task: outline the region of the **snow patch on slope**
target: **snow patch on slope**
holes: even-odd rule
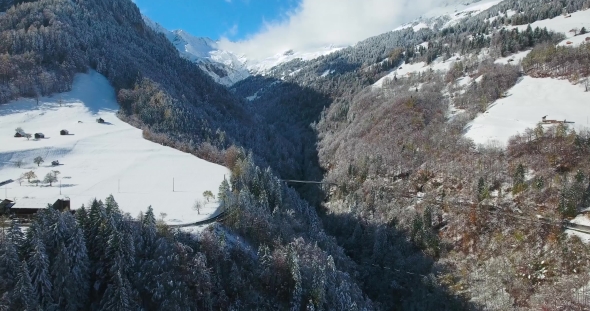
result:
[[[298,59],[305,61],[310,60],[326,55],[333,53],[342,49],[342,47],[327,46],[316,51],[306,52],[300,52],[291,50],[281,53],[275,55],[261,60],[250,60],[246,61],[245,65],[252,73],[256,74],[265,75],[269,70],[278,65],[291,61]]]
[[[590,32],[590,9],[582,11],[578,11],[567,15],[572,17],[566,17],[562,15],[549,19],[537,21],[531,24],[531,26],[534,30],[536,27],[543,28],[557,32],[565,33],[566,39],[559,43],[559,45],[567,45],[567,41],[571,41],[573,45],[578,45],[585,41],[585,37],[590,37],[590,34],[580,35],[576,36],[570,30],[577,28],[578,30],[584,27]],[[526,30],[528,25],[512,26],[512,28],[518,28],[520,32]]]
[[[35,100],[24,99],[0,105],[0,180],[16,179],[24,172],[34,170],[38,179],[42,180],[46,174],[53,170],[58,170],[60,181],[50,186],[43,184],[34,187],[25,180],[20,186],[17,181],[6,186],[7,198],[16,202],[15,207],[30,208],[41,208],[65,195],[71,199],[72,208],[77,208],[95,198],[103,199],[112,193],[123,211],[135,216],[152,206],[156,215],[167,214],[165,221],[170,224],[183,224],[205,219],[217,212],[217,204],[210,202],[199,213],[191,208],[197,199],[202,200],[204,191],[209,190],[215,194],[225,175],[229,177],[229,171],[224,167],[206,161],[189,154],[145,140],[140,129],[135,128],[117,118],[118,107],[114,90],[104,76],[92,71],[88,74],[80,74],[75,77],[72,91],[40,99],[38,107]],[[28,133],[43,132],[46,138],[38,140],[13,137],[16,127],[21,127]],[[38,155],[46,160],[41,166],[31,163]],[[20,169],[12,165],[16,160],[23,160],[27,163]],[[70,135],[60,136],[61,129],[69,129]],[[50,166],[52,160],[58,160],[62,165],[54,167]],[[94,120],[100,117],[107,122],[101,125]]]
[[[433,8],[421,16],[420,18],[413,22],[405,24],[393,30],[394,31],[413,27],[414,32],[424,28],[433,28],[434,24],[441,23],[443,28],[457,24],[463,19],[468,17],[477,15],[484,11],[501,2],[503,0],[486,0],[476,1],[454,0],[448,0]]]
[[[413,63],[409,64],[404,63],[397,68],[393,70],[373,84],[373,88],[381,88],[385,82],[393,80],[396,76],[399,78],[406,77],[410,75],[427,72],[431,70],[436,71],[445,72],[449,70],[456,61],[456,57],[455,56],[445,61],[442,58],[438,58],[428,65],[424,62]]]
[[[532,50],[525,50],[527,51],[523,51],[507,56],[508,57],[499,58],[494,61],[494,63],[499,64],[509,64],[509,63],[513,64],[517,64],[521,62],[531,51]]]
[[[585,92],[580,86],[572,85],[569,81],[549,78],[534,78],[526,76],[508,92],[508,97],[497,100],[485,113],[479,115],[467,126],[465,136],[472,139],[476,144],[485,144],[493,142],[506,146],[510,137],[518,133],[524,133],[525,129],[535,127],[546,114],[547,118],[561,121],[565,120],[573,122],[568,124],[568,128],[573,128],[578,131],[589,127],[588,121],[590,117],[590,92]],[[553,125],[544,125],[545,128]]]

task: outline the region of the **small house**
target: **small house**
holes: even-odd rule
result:
[[[35,139],[41,139],[45,138],[44,134],[42,133],[35,133],[34,135]]]
[[[60,132],[60,135],[69,135],[69,131],[64,129],[63,128]]]
[[[97,123],[102,123],[100,124],[105,123],[104,119],[100,118],[99,118],[95,121],[97,121]]]
[[[568,45],[570,45],[574,42],[570,41],[567,41],[566,44]]]
[[[20,138],[25,136],[20,132],[16,132],[14,136],[16,138]]]

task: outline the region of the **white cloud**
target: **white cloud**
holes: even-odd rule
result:
[[[235,24],[227,30],[226,35],[233,36],[234,36],[238,33],[239,27],[237,23]]]
[[[413,20],[429,10],[433,6],[438,6],[447,1],[435,0],[301,0],[300,6],[296,10],[287,13],[287,18],[281,21],[265,23],[261,30],[257,33],[240,42],[232,42],[225,38],[220,41],[222,48],[253,58],[261,59],[291,49],[298,51],[308,51],[330,45],[343,46],[353,44],[361,40],[393,29],[402,24]],[[454,3],[458,0],[449,0]]]

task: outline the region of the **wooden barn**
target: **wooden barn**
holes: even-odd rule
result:
[[[25,136],[21,133],[19,132],[16,132],[14,136],[16,138],[20,138]]]
[[[38,208],[20,208],[14,207],[16,203],[10,200],[4,199],[6,200],[0,201],[0,216],[5,215],[3,216],[15,217],[21,219],[29,220],[33,218],[36,213],[42,209]]]
[[[61,212],[67,211],[71,211],[71,207],[70,200],[66,198],[67,199],[57,199],[55,203],[51,206],[55,209]]]
[[[102,123],[100,124],[105,123],[104,119],[100,118],[99,118],[95,120],[98,122],[96,123]]]
[[[64,129],[63,128],[60,132],[60,135],[69,135],[69,131]]]
[[[40,139],[45,138],[44,134],[42,133],[35,133],[34,135],[35,139]]]

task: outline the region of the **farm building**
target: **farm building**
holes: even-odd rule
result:
[[[69,135],[69,131],[64,129],[63,128],[60,132],[60,135]]]
[[[0,201],[0,215],[5,215],[9,214],[10,210],[14,204],[14,202],[10,200],[7,199],[3,199],[5,200]]]
[[[63,199],[57,199],[55,203],[51,206],[55,209],[61,212],[67,211],[71,211],[70,206],[71,208],[70,202],[71,201],[67,198]]]
[[[16,138],[20,138],[25,136],[21,133],[19,132],[16,132],[14,136]]]
[[[104,119],[100,118],[99,117],[96,121],[98,122],[96,123],[105,123]]]
[[[34,135],[35,139],[40,139],[45,138],[44,134],[42,133],[35,133]]]

